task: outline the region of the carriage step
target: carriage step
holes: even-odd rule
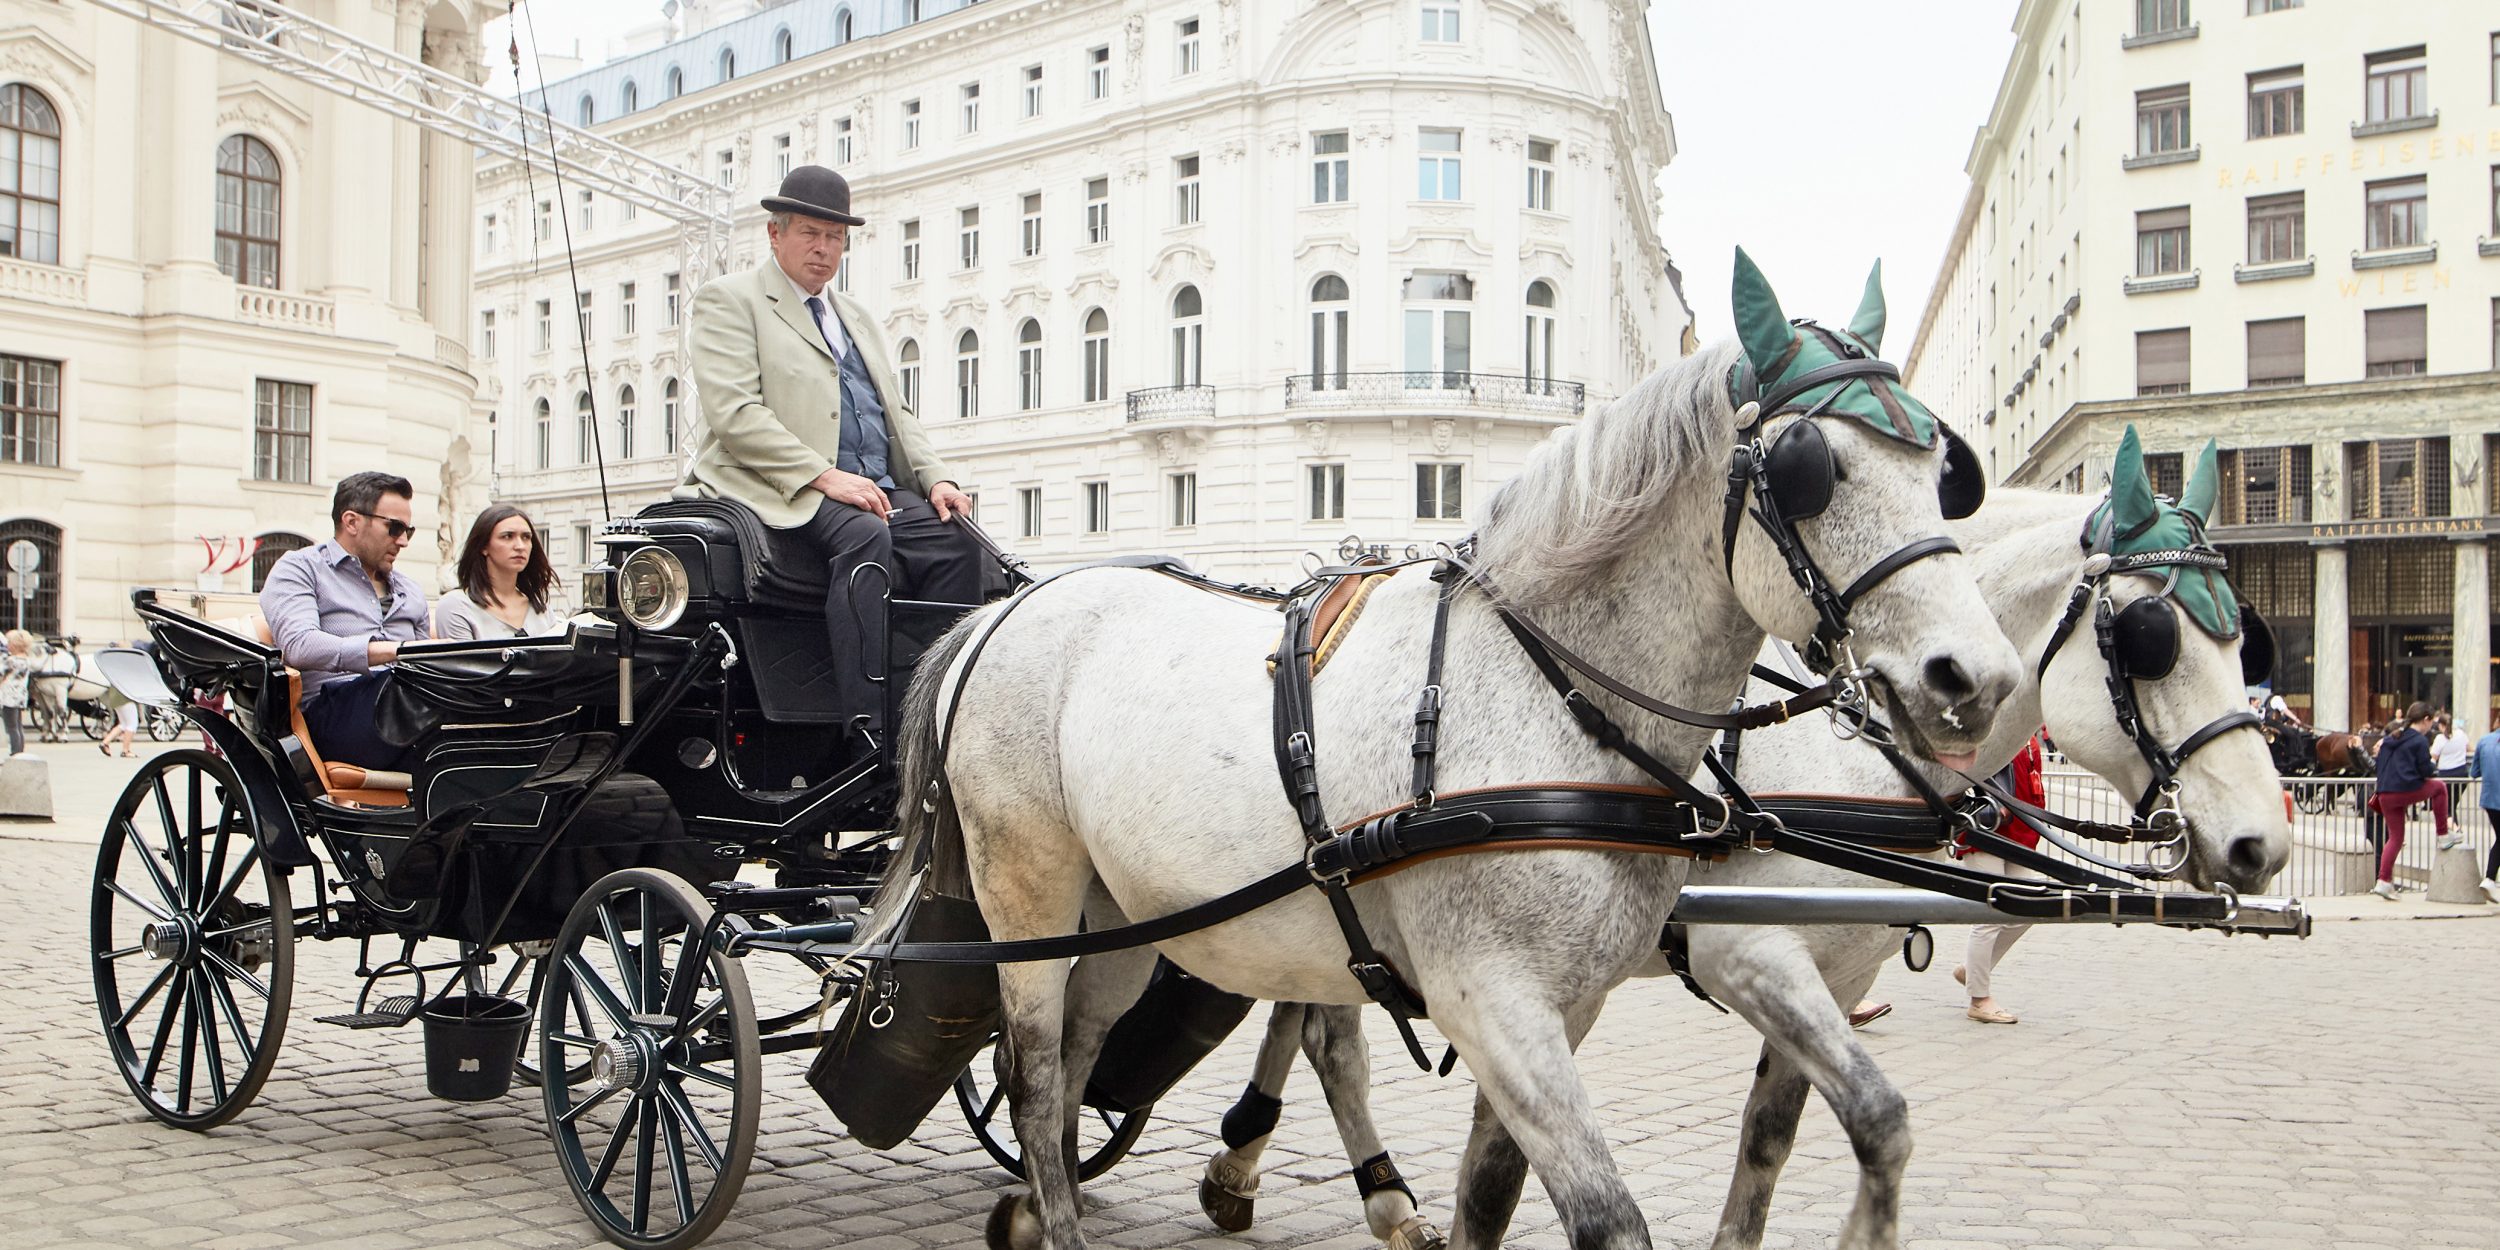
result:
[[[418,998],[413,995],[399,995],[385,999],[373,1010],[317,1017],[318,1022],[356,1029],[370,1029],[402,1026],[414,1016],[418,1008]]]

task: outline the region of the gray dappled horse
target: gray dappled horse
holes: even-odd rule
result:
[[[2132,428],[2117,458],[2107,499],[2032,491],[1993,491],[1982,511],[1952,528],[1973,562],[1983,597],[2022,655],[2025,676],[1969,771],[1984,777],[2007,764],[2034,728],[2044,724],[2065,755],[2131,797],[2155,785],[2150,764],[2118,721],[2088,619],[2051,655],[2051,641],[2075,587],[2087,582],[2118,618],[2141,599],[2174,617],[2177,658],[2158,679],[2137,681],[2137,697],[2154,740],[2171,747],[2245,706],[2241,624],[2236,607],[2209,585],[2182,599],[2166,565],[2135,573],[2098,573],[2090,533],[2107,506],[2122,550],[2160,550],[2187,532],[2185,517],[2209,515],[2219,477],[2209,445],[2176,506],[2154,496]],[[1901,1179],[1911,1150],[1907,1105],[1850,1030],[1844,1011],[1866,993],[1901,940],[1891,926],[1687,926],[1691,977],[1766,1037],[1743,1122],[1741,1148],[1712,1250],[1747,1250],[1760,1245],[1774,1185],[1789,1153],[1808,1086],[1825,1094],[1861,1163],[1861,1185],[1836,1244],[1844,1250],[1897,1246]],[[2260,892],[2289,858],[2290,831],[2262,739],[2253,727],[2220,735],[2180,763],[2175,801],[2190,834],[2180,875],[2196,885]],[[1784,791],[1908,798],[1916,792],[1868,741],[1836,741],[1821,717],[1746,732],[1735,773],[1755,797]],[[1367,1160],[1382,1152],[1366,1103],[1369,1050],[1353,1010],[1277,1007],[1252,1083],[1271,1101],[1281,1090],[1297,1044],[1308,1051],[1352,1157]],[[1790,855],[1741,855],[1696,869],[1693,881],[1715,887],[1866,886],[1867,878]],[[1262,1137],[1212,1158],[1201,1199],[1226,1227],[1246,1228]],[[1459,1196],[1467,1244],[1489,1244],[1501,1230],[1469,1226],[1467,1214],[1515,1203],[1522,1175],[1515,1167],[1476,1172]],[[1375,1233],[1397,1250],[1414,1250],[1411,1197],[1396,1189],[1365,1194]],[[1945,769],[1920,764],[1926,785],[1950,795],[1968,783]],[[1749,698],[1778,698],[1776,687],[1756,681]]]
[[[1076,573],[971,617],[926,658],[902,724],[903,862],[961,863],[994,939],[1072,934],[1094,900],[1096,921],[1159,917],[1228,893],[1302,859],[1306,837],[1277,777],[1267,656],[1277,648],[1278,616],[1147,571],[1107,568]],[[1756,269],[1739,253],[1735,318],[1743,340],[1674,364],[1538,450],[1485,516],[1474,557],[1503,602],[1625,684],[1686,707],[1723,708],[1737,693],[1766,632],[1803,641],[1824,623],[1761,525],[1722,533],[1723,488],[1740,433],[1761,411],[1736,395],[1767,395],[1754,446],[1772,448],[1798,424],[1821,467],[1817,514],[1794,525],[1804,556],[1841,587],[1944,527],[1939,495],[1946,449],[1933,417],[1891,381],[1862,375],[1794,394],[1820,362],[1871,358],[1883,315],[1875,285],[1847,333],[1788,322]],[[1690,861],[1663,855],[1531,850],[1436,859],[1352,890],[1372,942],[1420,994],[1479,1082],[1479,1117],[1496,1113],[1555,1201],[1575,1248],[1650,1246],[1640,1211],[1614,1166],[1571,1057],[1608,991],[1649,957]],[[992,1244],[1069,1250],[1082,1244],[1071,1158],[1076,1101],[1112,1018],[1143,989],[1152,951],[998,967],[1015,1127],[1029,1170],[1030,1196],[1003,1200],[991,1223]],[[1903,563],[1855,602],[1839,648],[1916,751],[1967,760],[2019,677],[2016,658],[1973,588],[1965,560],[1950,556]],[[1442,791],[1562,781],[1645,786],[1651,779],[1582,731],[1476,587],[1453,598],[1437,756]],[[1405,802],[1410,729],[1440,585],[1419,565],[1381,583],[1314,690],[1318,777],[1327,810],[1347,817]],[[1226,990],[1277,1001],[1365,1003],[1331,908],[1308,889],[1224,924],[1157,944],[1178,965]],[[1707,731],[1653,718],[1605,692],[1589,694],[1636,745],[1681,774],[1694,769]],[[875,929],[894,925],[924,881],[898,874],[878,896]]]

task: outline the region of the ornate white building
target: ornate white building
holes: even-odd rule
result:
[[[1390,545],[1461,537],[1476,508],[1541,438],[1682,351],[1688,318],[1654,225],[1654,177],[1676,152],[1638,0],[1330,0],[1326,3],[1100,0],[798,0],[768,7],[714,3],[688,17],[719,23],[528,94],[558,118],[723,180],[741,206],[734,264],[769,263],[760,200],[793,163],[825,163],[849,177],[860,215],[842,284],[884,320],[913,402],[996,536],[1044,563],[1139,549],[1173,550],[1224,576],[1292,581],[1305,551],[1333,551],[1347,534]],[[615,515],[663,495],[676,479],[694,412],[679,323],[692,295],[672,224],[557,183],[557,170],[489,160],[477,169],[479,417],[494,433],[495,495],[534,512],[562,569],[576,569],[604,512],[590,439],[594,410]]]
[[[1967,162],[1972,186],[1909,360],[1910,380],[1939,412],[1975,436],[1998,481],[2098,491],[2124,427],[2140,426],[2158,485],[2175,495],[2187,456],[2217,437],[2226,478],[2212,535],[2231,552],[2234,580],[2274,622],[2283,644],[2275,685],[2301,713],[2333,729],[2382,723],[2416,697],[2452,709],[2478,732],[2498,718],[2491,643],[2500,621],[2500,491],[2491,466],[2500,454],[2500,10],[2488,4],[2351,4],[2293,0],[2023,0],[2014,20],[2018,43]]]
[[[91,5],[0,1],[0,205],[0,548],[28,538],[41,553],[35,592],[24,604],[29,628],[124,638],[138,632],[126,598],[131,585],[194,586],[213,558],[227,590],[247,590],[278,552],[327,536],[334,479],[371,467],[414,479],[421,529],[405,566],[431,585],[438,557],[436,522],[472,512],[483,497],[483,454],[471,489],[443,507],[446,475],[457,475],[477,382],[468,371],[471,148]],[[480,0],[331,0],[320,17],[357,37],[464,76],[477,76],[476,26],[491,14]],[[15,624],[20,602],[0,587],[0,623]]]

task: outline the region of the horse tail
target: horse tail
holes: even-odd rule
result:
[[[872,920],[854,941],[863,946],[892,939],[912,897],[923,890],[969,899],[971,891],[959,818],[944,776],[945,752],[942,737],[948,706],[944,696],[947,673],[981,630],[979,612],[967,616],[924,653],[906,690],[895,740],[898,760],[897,843],[886,876],[867,906]]]

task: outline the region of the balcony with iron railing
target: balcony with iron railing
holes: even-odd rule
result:
[[[1289,409],[1366,408],[1458,408],[1557,416],[1582,414],[1586,402],[1585,384],[1544,377],[1437,370],[1431,371],[1349,372],[1291,375],[1286,380],[1285,406]]]
[[[1126,421],[1131,424],[1152,422],[1210,420],[1215,414],[1215,387],[1203,385],[1184,385],[1133,390],[1126,394]]]

